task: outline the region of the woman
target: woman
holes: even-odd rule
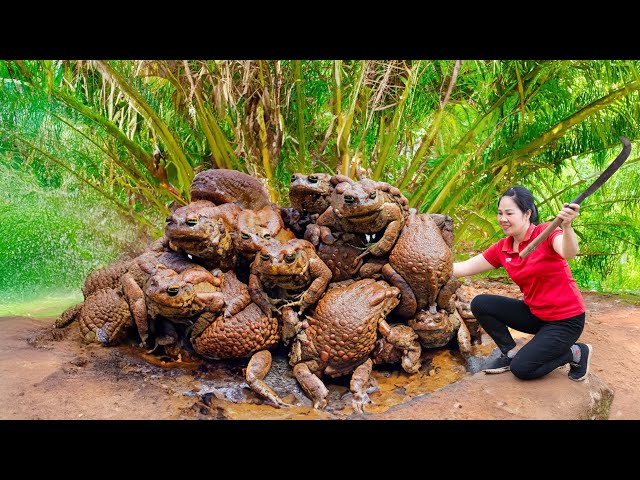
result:
[[[566,260],[575,257],[578,252],[578,240],[571,224],[579,213],[579,204],[566,204],[557,216],[562,219],[561,228],[557,228],[527,258],[521,259],[519,253],[547,227],[548,223],[538,224],[538,212],[531,192],[523,186],[513,186],[499,198],[497,219],[506,236],[480,254],[465,261],[453,263],[453,277],[470,276],[503,266],[511,279],[523,292],[523,300],[488,294],[477,295],[471,302],[472,312],[483,328],[496,343],[502,354],[483,371],[487,373],[500,373],[510,370],[519,379],[532,379],[541,377],[563,365],[570,363],[569,378],[575,381],[584,380],[588,373],[592,348],[590,344],[576,343],[584,328],[585,316],[584,302]],[[509,328],[534,335],[532,339],[518,350]]]

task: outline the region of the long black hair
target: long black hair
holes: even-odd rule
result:
[[[513,186],[503,193],[499,199],[498,204],[503,197],[507,196],[512,198],[514,202],[521,211],[525,213],[529,210],[531,211],[530,222],[536,226],[538,223],[538,210],[531,191],[525,187],[521,186]]]

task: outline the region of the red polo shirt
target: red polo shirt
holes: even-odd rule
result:
[[[565,319],[585,312],[584,301],[571,272],[570,268],[566,260],[553,249],[553,239],[563,231],[558,227],[530,254],[524,259],[519,258],[519,253],[513,251],[513,236],[508,236],[500,240],[483,252],[484,258],[496,268],[504,267],[512,281],[519,287],[524,296],[524,302],[538,318],[549,321]],[[539,225],[531,224],[523,240],[519,246],[520,252],[547,227],[550,221]]]

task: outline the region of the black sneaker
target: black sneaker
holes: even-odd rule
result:
[[[577,343],[581,350],[581,355],[579,363],[570,363],[570,369],[568,375],[570,379],[576,381],[580,381],[584,380],[589,372],[590,359],[592,351],[592,346],[589,344]]]
[[[505,372],[510,370],[510,364],[513,359],[502,353],[499,357],[494,360],[486,367],[481,370],[488,374],[496,374]]]

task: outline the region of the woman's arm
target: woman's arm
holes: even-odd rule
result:
[[[457,278],[460,277],[469,276],[488,271],[496,268],[486,260],[482,254],[479,254],[462,262],[453,263],[453,271],[452,276]]]
[[[553,243],[554,250],[565,259],[571,259],[575,257],[579,251],[578,240],[572,226],[572,222],[577,216],[579,212],[580,206],[579,204],[565,204],[564,208],[559,212],[557,216],[563,219],[561,226],[563,233],[554,238]]]

